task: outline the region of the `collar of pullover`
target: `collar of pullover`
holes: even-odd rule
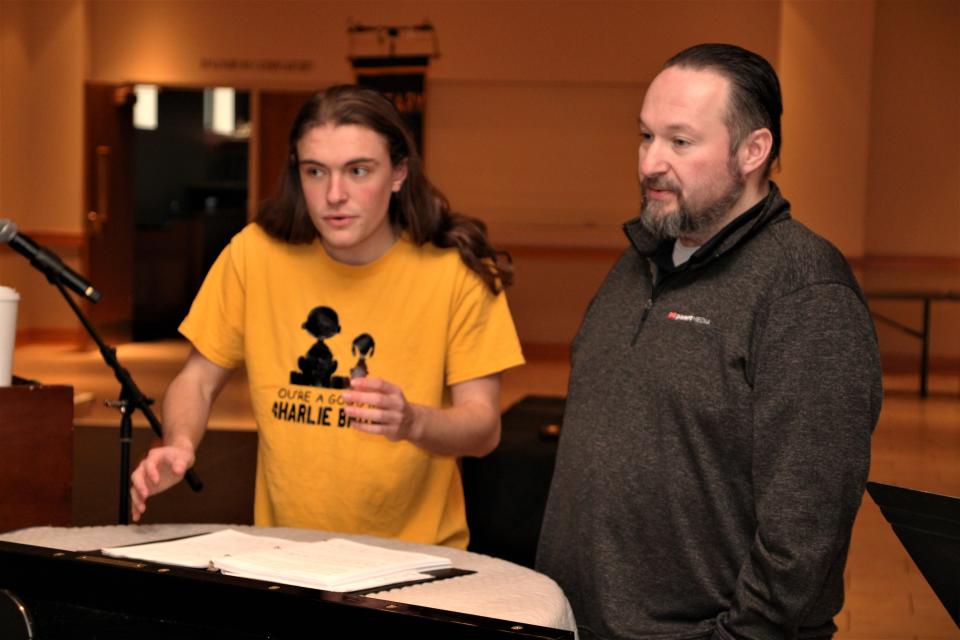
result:
[[[668,272],[698,267],[719,257],[744,241],[772,221],[789,218],[789,204],[782,196],[776,184],[771,181],[769,193],[765,198],[730,222],[696,251],[688,261],[679,266],[674,266],[672,258],[673,239],[659,241],[644,228],[638,216],[624,224],[624,231],[636,251],[642,256],[647,257],[656,264],[658,270]]]

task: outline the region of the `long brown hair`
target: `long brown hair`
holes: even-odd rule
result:
[[[508,253],[496,251],[487,239],[485,224],[478,219],[451,211],[447,198],[431,184],[423,172],[421,160],[410,130],[392,103],[378,91],[354,85],[339,85],[317,92],[301,107],[290,130],[287,162],[276,195],[262,206],[255,221],[271,236],[285,242],[296,244],[311,243],[319,233],[310,219],[301,188],[298,166],[297,143],[312,128],[326,124],[363,126],[380,134],[386,142],[393,167],[406,160],[407,176],[398,192],[392,195],[389,206],[390,220],[395,229],[406,231],[412,241],[419,246],[428,242],[440,248],[455,247],[466,266],[478,274],[494,294],[513,282],[513,270]]]

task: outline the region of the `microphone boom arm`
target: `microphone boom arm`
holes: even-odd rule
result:
[[[132,415],[137,410],[141,411],[158,437],[163,437],[162,424],[149,406],[154,402],[141,392],[127,369],[120,364],[116,356],[116,349],[106,344],[68,292],[61,280],[48,272],[48,278],[57,287],[98,347],[105,362],[113,371],[121,386],[119,406],[122,415],[121,424],[121,458],[119,504],[119,522],[126,525],[129,521],[130,509],[129,478],[130,474],[130,446],[132,438]],[[185,475],[185,480],[193,491],[200,491],[204,485],[194,471],[190,468]]]

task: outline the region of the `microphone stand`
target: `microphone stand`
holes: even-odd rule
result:
[[[121,366],[116,357],[116,349],[106,344],[67,291],[59,278],[55,274],[46,272],[48,280],[56,286],[80,320],[87,332],[95,341],[106,364],[110,366],[121,385],[119,400],[115,402],[108,402],[108,406],[118,408],[121,414],[120,437],[121,450],[119,488],[119,524],[128,524],[130,515],[130,497],[129,488],[130,466],[130,447],[132,440],[132,417],[135,410],[140,410],[145,416],[153,430],[159,437],[163,436],[161,423],[150,408],[154,401],[143,394],[133,380],[128,370]],[[184,476],[193,491],[200,491],[203,487],[203,483],[191,468]]]

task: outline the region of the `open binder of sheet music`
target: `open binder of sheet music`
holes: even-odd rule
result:
[[[451,568],[451,561],[444,557],[414,552],[394,550],[338,538],[314,542],[299,542],[276,538],[251,535],[230,529],[213,533],[167,541],[101,549],[104,555],[186,567],[216,569],[225,574],[304,587],[341,592],[365,591],[384,586],[435,578],[426,571]]]

